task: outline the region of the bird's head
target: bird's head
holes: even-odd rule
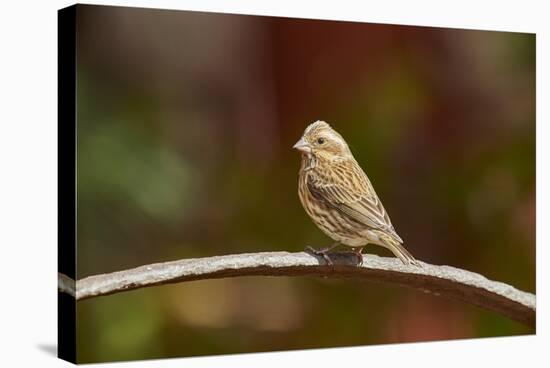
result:
[[[307,155],[312,155],[318,158],[331,160],[336,159],[343,159],[353,157],[347,144],[341,135],[333,129],[330,125],[323,121],[316,121],[308,126],[305,130],[301,138],[293,147],[298,150]]]

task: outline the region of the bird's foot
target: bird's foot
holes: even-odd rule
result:
[[[305,251],[318,256],[322,256],[325,261],[329,266],[333,266],[333,263],[327,253],[338,245],[339,244],[334,244],[331,246],[319,249],[314,249],[314,248],[310,246],[306,246]]]
[[[360,267],[363,265],[363,258],[362,251],[363,247],[359,247],[354,249],[354,254],[356,255],[357,259],[357,266]]]

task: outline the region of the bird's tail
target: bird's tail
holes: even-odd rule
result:
[[[406,265],[411,264],[417,266],[421,266],[419,262],[406,250],[402,244],[391,236],[387,234],[383,233],[379,233],[378,235],[380,239],[383,242],[383,246],[390,250],[390,251]]]

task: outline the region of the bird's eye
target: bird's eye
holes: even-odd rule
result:
[[[317,141],[318,144],[323,144],[325,141],[325,139],[321,137],[322,138],[318,138]]]

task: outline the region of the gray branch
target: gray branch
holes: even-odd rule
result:
[[[330,257],[335,266],[328,266],[323,259],[303,252],[294,253],[284,252],[264,252],[189,259],[146,265],[127,270],[87,277],[76,282],[76,299],[81,300],[141,288],[165,284],[197,280],[244,276],[319,276],[333,278],[351,278],[361,280],[395,284],[466,302],[495,312],[534,328],[536,317],[536,298],[534,294],[525,292],[503,283],[489,280],[480,274],[448,266],[438,266],[421,262],[422,267],[409,266],[403,265],[397,258],[388,258],[365,254],[363,266],[356,266],[357,260],[353,253],[331,253]],[[59,274],[59,291],[70,293],[71,288],[66,276]]]
[[[59,291],[70,295],[74,297],[75,295],[75,281],[71,278],[61,273],[58,273],[58,289]]]

